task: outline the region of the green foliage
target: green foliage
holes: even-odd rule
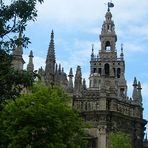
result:
[[[0,15],[1,13],[0,22],[0,48],[2,49],[9,50],[13,48],[14,46],[18,44],[18,38],[17,38],[14,36],[21,32],[22,35],[25,30],[27,25],[28,20],[29,21],[35,21],[37,16],[37,11],[36,6],[37,2],[41,3],[44,1],[42,0],[12,0],[11,3],[7,4],[4,3],[4,0],[1,0],[0,3]],[[29,42],[30,44],[29,38],[24,35],[22,37],[22,44],[25,48]]]
[[[10,51],[11,51],[16,47],[20,45],[24,47],[27,47],[28,43],[30,43],[30,42],[29,38],[25,36],[24,32],[26,28],[28,21],[35,21],[37,16],[37,11],[36,6],[37,2],[41,3],[44,1],[42,0],[10,0],[12,1],[8,3],[10,4],[6,4],[4,0],[0,0],[0,103],[8,99],[13,99],[20,94],[20,93],[24,87],[28,87],[32,85],[34,79],[34,75],[30,75],[28,72],[24,71],[18,72],[20,71],[16,71],[13,69],[11,67],[12,56],[10,55]],[[16,37],[17,34],[17,37],[19,33],[23,36],[20,38]]]
[[[32,86],[34,79],[33,75],[26,71],[18,71],[14,70],[11,66],[12,56],[7,53],[6,51],[2,50],[0,50],[0,104],[4,101],[8,100],[9,99],[13,99],[21,93],[22,89],[27,88],[31,86]]]
[[[12,148],[32,147],[33,148],[79,148],[84,144],[82,139],[83,135],[83,130],[84,125],[81,118],[80,118],[78,113],[67,105],[68,96],[61,90],[56,88],[51,89],[47,87],[36,85],[33,89],[32,93],[30,94],[23,95],[18,98],[14,101],[10,101],[4,108],[0,114],[0,147],[3,148],[7,147]]]
[[[126,134],[122,132],[117,132],[115,133],[111,133],[110,136],[110,144],[109,148],[132,148],[131,144],[131,140],[129,136]]]

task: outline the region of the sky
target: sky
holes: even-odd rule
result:
[[[107,0],[47,0],[41,5],[37,5],[38,14],[37,21],[29,23],[27,28],[26,35],[31,38],[31,43],[27,49],[24,49],[24,58],[27,65],[28,61],[28,55],[31,49],[33,50],[34,56],[34,61],[35,69],[45,66],[45,61],[49,44],[51,31],[54,30],[54,35],[56,58],[57,63],[61,63],[62,67],[64,67],[66,74],[69,70],[72,66],[74,73],[77,65],[81,66],[83,78],[84,78],[88,81],[89,74],[90,70],[90,65],[89,64],[92,45],[93,43],[96,54],[100,49],[100,45],[99,36],[104,19],[105,14],[107,10]],[[114,8],[111,9],[111,11],[115,25],[115,30],[118,38],[116,46],[118,52],[120,55],[121,44],[123,44],[124,51],[125,67],[126,68],[125,75],[127,81],[128,87],[128,93],[130,98],[132,95],[132,85],[135,76],[140,83],[141,81],[142,87],[143,102],[144,112],[144,118],[148,120],[148,55],[148,9],[147,11],[148,4],[148,0],[111,0],[114,4]]]

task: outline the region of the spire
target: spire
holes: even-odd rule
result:
[[[46,65],[48,61],[56,62],[55,61],[55,53],[54,40],[54,33],[52,29],[51,35],[51,39],[49,45],[47,57],[46,62]]]
[[[137,100],[138,96],[137,88],[138,84],[137,86],[137,80],[135,76],[133,84],[133,92],[132,96],[134,104],[137,104]]]
[[[64,68],[62,66],[62,73],[64,73]]]
[[[54,33],[52,29],[51,36],[51,37],[49,45],[48,52],[46,60],[45,73],[45,80],[46,84],[53,84],[54,83],[54,79],[55,65],[56,61],[55,57],[55,53],[54,40]]]
[[[56,74],[58,70],[58,66],[56,62],[55,67],[55,72]]]
[[[70,68],[69,75],[68,74],[69,79],[68,84],[68,90],[71,94],[73,91],[73,73],[72,68]]]
[[[139,80],[137,89],[138,91],[138,96],[140,105],[142,105],[142,97],[141,90],[142,90],[140,81]]]
[[[17,70],[23,70],[23,66],[25,62],[23,58],[23,54],[22,39],[22,35],[20,31],[18,38],[18,43],[17,47],[14,47],[12,54],[13,58],[12,63],[12,67]]]
[[[33,60],[33,56],[34,58],[33,53],[31,49],[29,57],[29,62],[27,66],[27,71],[32,72],[33,72],[34,68]]]
[[[83,87],[83,90],[86,90],[86,81],[84,77],[83,79],[83,85],[82,83]]]
[[[75,83],[74,90],[76,95],[80,95],[82,90],[82,77],[81,70],[80,66],[77,66],[77,68],[75,76],[75,80],[74,85]]]
[[[61,64],[59,64],[59,68],[58,71],[60,75],[62,71],[61,70]]]

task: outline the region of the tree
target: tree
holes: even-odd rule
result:
[[[117,132],[115,133],[111,133],[110,136],[110,144],[109,148],[132,148],[131,144],[131,140],[129,136],[125,133],[121,132]]]
[[[42,2],[45,0],[12,0],[11,3],[7,4],[5,4],[3,0],[1,0],[0,3],[0,15],[1,13],[0,22],[0,47],[1,47],[0,49],[10,50],[11,49],[15,47],[13,46],[20,44],[20,40],[15,36],[17,35],[17,37],[20,32],[22,35],[25,30],[27,25],[27,22],[31,21],[35,21],[37,16],[37,11],[36,6],[37,2],[43,3]],[[25,48],[29,42],[29,38],[24,35],[22,37],[21,43]]]
[[[0,104],[1,104],[7,100],[9,99],[13,99],[13,100],[18,96],[19,96],[21,92],[25,87],[26,89],[33,85],[35,74],[36,73],[30,73],[24,70],[22,71],[18,71],[14,70],[11,66],[12,56],[8,54],[8,53],[3,50],[0,50]],[[1,107],[0,110],[2,109]]]
[[[28,21],[35,21],[37,16],[37,12],[36,7],[37,2],[41,3],[45,0],[12,0],[7,5],[4,0],[0,0],[0,104],[4,101],[11,98],[12,99],[19,95],[22,90],[22,88],[27,86],[28,88],[31,84],[32,86],[33,79],[34,77],[25,71],[18,72],[13,69],[12,70],[11,63],[12,59],[11,52],[15,47],[20,46],[27,47],[28,43],[30,43],[30,42],[29,38],[25,36],[25,32],[27,25]],[[19,35],[17,34],[21,34],[22,36],[21,38],[15,37]]]
[[[67,105],[68,96],[61,90],[56,88],[51,89],[51,88],[36,85],[33,89],[31,94],[26,94],[21,96],[14,101],[9,101],[0,114],[0,147],[3,148],[7,147],[12,148],[24,148],[28,147],[37,148],[43,147],[44,148],[80,148],[84,145],[83,136],[83,129],[84,125],[77,111],[73,110],[72,108]]]

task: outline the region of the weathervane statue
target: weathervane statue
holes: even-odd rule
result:
[[[114,4],[112,2],[108,2],[108,11],[110,11],[110,8],[114,7]]]

